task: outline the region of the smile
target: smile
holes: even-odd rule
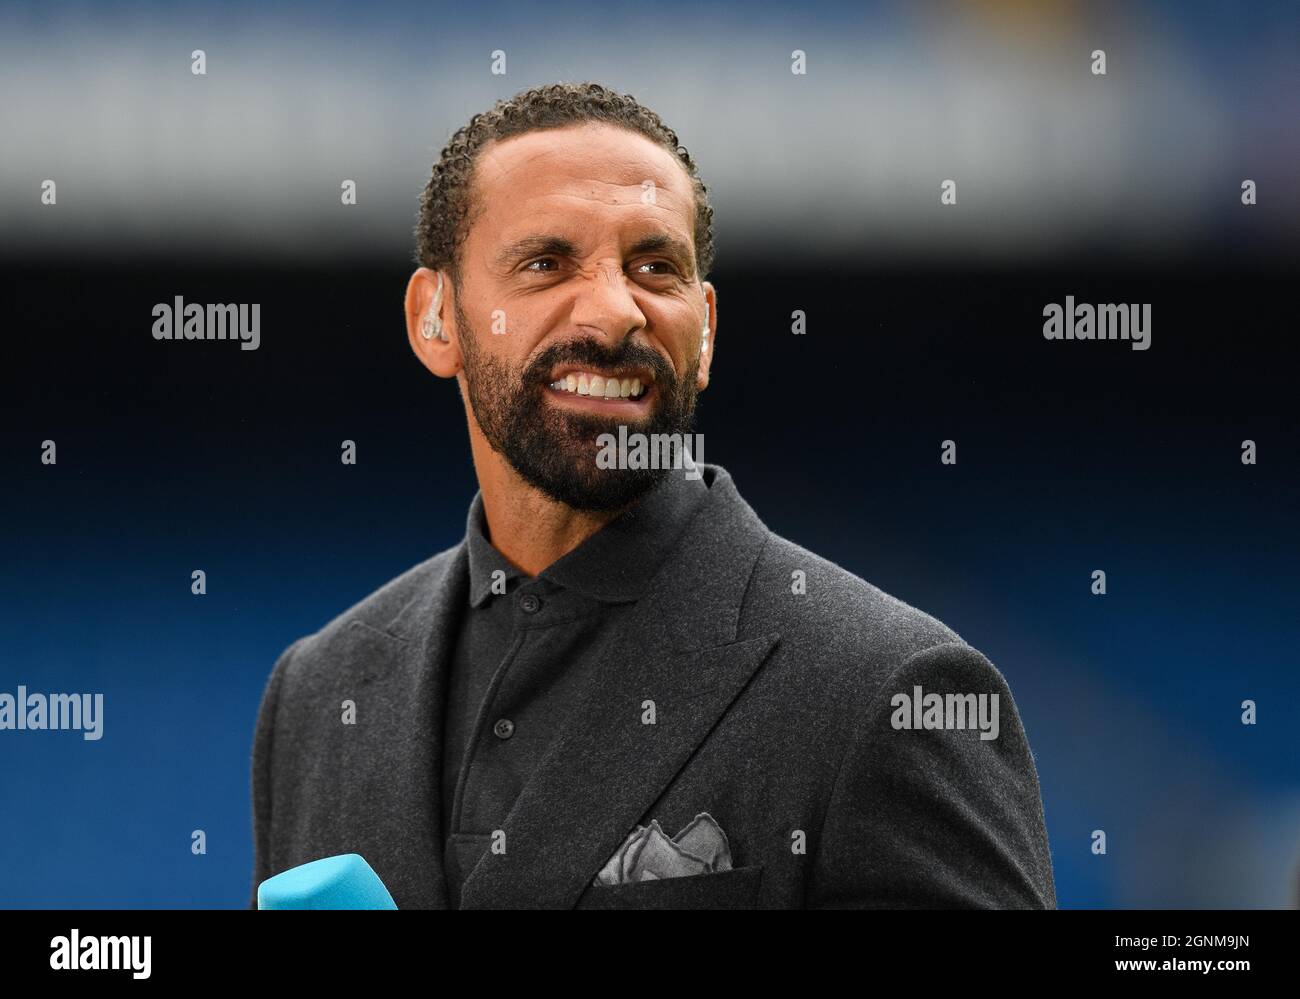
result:
[[[643,383],[641,376],[622,377],[584,371],[572,371],[550,383],[549,388],[556,391],[599,399],[620,399],[639,400],[650,391],[649,383]]]

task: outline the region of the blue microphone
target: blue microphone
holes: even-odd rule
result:
[[[397,909],[395,902],[380,878],[360,855],[354,853],[325,858],[292,868],[263,881],[257,888],[258,910],[365,909]]]

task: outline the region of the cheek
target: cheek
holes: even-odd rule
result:
[[[547,326],[547,317],[539,310],[517,306],[502,306],[490,312],[487,334],[495,354],[516,368],[523,367],[542,345]]]
[[[485,311],[482,319],[474,326],[475,351],[496,368],[517,373],[527,362],[531,348],[528,328],[513,312],[503,309]]]
[[[661,351],[665,351],[675,372],[680,377],[684,376],[694,359],[698,357],[700,345],[698,332],[693,334],[687,327],[675,326],[673,333],[664,335],[660,340]]]
[[[519,326],[519,319],[504,308],[499,307],[490,309],[486,312],[483,327],[484,338],[488,341],[488,347],[494,354],[501,355],[508,354],[512,341],[517,338],[512,335],[515,328]]]
[[[704,370],[710,359],[711,345],[709,351],[703,350],[703,336],[702,331],[694,331],[688,337],[682,348],[682,354],[678,366],[679,374],[684,377],[691,372],[692,368],[696,369],[696,374]]]

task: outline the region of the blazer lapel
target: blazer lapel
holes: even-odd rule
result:
[[[777,634],[735,642],[741,601],[766,530],[736,492],[729,477],[719,471],[709,497],[659,571],[627,630],[568,718],[504,822],[504,852],[486,852],[462,887],[461,908],[572,908],[598,871],[683,767],[776,644]],[[654,724],[647,724],[649,702],[653,702]]]
[[[403,860],[408,896],[418,900],[418,907],[446,909],[448,904],[441,826],[444,707],[452,646],[459,626],[460,610],[468,600],[466,553],[463,541],[443,563],[441,573],[430,573],[428,579],[420,584],[418,595],[386,622],[369,622],[394,638],[392,653],[400,685],[394,695],[406,699],[415,719],[411,735],[420,744],[404,747],[391,772],[365,785],[369,800],[363,804],[368,814],[384,811],[393,816],[411,816],[411,835],[417,839],[398,848],[403,857],[415,857],[419,867],[412,868]],[[393,754],[391,745],[388,752],[377,752],[376,759],[387,759]],[[387,800],[385,788],[392,788],[393,799]]]

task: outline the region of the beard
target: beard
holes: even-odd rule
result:
[[[599,436],[626,426],[628,434],[689,434],[697,397],[698,357],[680,380],[666,359],[647,345],[625,337],[615,349],[593,339],[560,342],[542,351],[518,374],[482,349],[457,301],[455,310],[470,406],[487,442],[524,480],[551,499],[580,511],[617,511],[641,498],[661,483],[670,468],[598,468]],[[649,414],[641,420],[566,411],[545,401],[549,373],[562,362],[606,370],[638,366],[654,371],[655,394]]]

